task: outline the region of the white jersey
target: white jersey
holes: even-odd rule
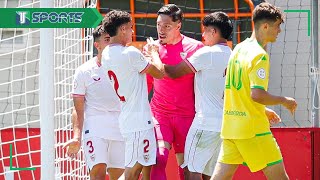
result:
[[[193,122],[192,127],[203,130],[219,132],[221,131],[222,116],[223,110],[223,99],[225,79],[225,73],[228,62],[229,57],[231,53],[231,49],[227,46],[218,44],[213,46],[206,46],[202,48],[197,51],[189,58],[185,61],[191,68],[195,74],[195,103],[196,113],[195,118]]]
[[[102,54],[102,66],[105,70],[105,72],[110,79],[113,86],[118,96],[122,102],[121,112],[119,118],[119,124],[121,133],[125,133],[134,132],[145,130],[153,128],[152,116],[148,100],[147,84],[146,79],[146,74],[144,73],[149,66],[149,64],[147,60],[138,49],[132,46],[126,47],[118,44],[116,45],[110,45],[105,48]]]
[[[120,106],[120,102],[109,81],[108,77],[105,76],[103,69],[97,62],[97,57],[95,57],[78,67],[74,75],[73,92],[72,91],[73,96],[84,96],[85,100],[84,113],[84,122],[83,133],[87,136],[92,137],[94,136],[108,139],[117,140],[123,140],[120,133],[118,116],[119,116],[121,107]]]

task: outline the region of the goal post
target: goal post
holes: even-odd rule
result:
[[[41,179],[50,179],[55,176],[55,150],[54,143],[55,145],[54,116],[54,58],[54,29],[50,28],[41,28],[40,31],[40,51],[39,74],[39,104],[40,118],[41,150]],[[55,3],[51,0],[40,0],[40,8],[53,8]]]

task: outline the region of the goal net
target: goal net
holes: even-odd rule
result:
[[[281,26],[282,31],[279,35],[276,42],[268,46],[268,51],[270,54],[270,61],[271,65],[270,74],[269,90],[272,94],[292,97],[295,98],[298,104],[297,109],[294,116],[291,115],[289,111],[282,106],[271,106],[281,117],[282,121],[278,126],[285,127],[312,127],[312,122],[310,116],[312,109],[312,93],[314,93],[311,87],[311,82],[312,76],[310,73],[310,68],[312,67],[311,30],[308,23],[311,23],[311,17],[308,16],[308,9],[311,15],[311,1],[299,1],[291,0],[287,1],[275,0],[269,0],[269,2],[279,7],[285,11],[285,21]]]
[[[70,29],[54,29],[54,67],[53,71],[54,75],[54,119],[54,133],[55,143],[51,146],[55,148],[54,165],[41,163],[41,152],[43,151],[41,143],[41,126],[46,123],[47,117],[40,117],[40,113],[39,96],[41,90],[39,84],[41,78],[46,78],[47,73],[39,73],[41,61],[45,62],[46,58],[40,59],[40,35],[40,29],[20,29],[16,28],[8,29],[0,29],[0,144],[0,179],[12,180],[15,179],[21,179],[25,180],[40,179],[40,171],[55,170],[55,176],[51,179],[88,179],[85,163],[81,151],[76,159],[72,160],[66,157],[65,150],[62,149],[63,144],[72,137],[71,124],[71,115],[73,104],[71,97],[72,81],[74,72],[77,67],[92,57],[93,47],[92,34],[92,29],[68,28]],[[0,3],[0,8],[40,8],[40,0],[2,0]],[[54,0],[54,7],[65,8],[71,8],[96,7],[96,1],[88,0]]]

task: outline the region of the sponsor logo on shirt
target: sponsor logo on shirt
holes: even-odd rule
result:
[[[96,81],[100,81],[101,78],[99,77],[100,78],[95,79],[97,78],[92,78]]]
[[[246,112],[239,111],[235,110],[231,111],[233,110],[225,110],[224,115],[239,116],[246,116]]]
[[[97,75],[93,75],[92,77],[94,81],[100,81],[102,79]]]

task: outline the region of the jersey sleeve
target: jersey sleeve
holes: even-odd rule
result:
[[[77,69],[74,76],[73,85],[73,93],[72,91],[73,97],[80,96],[84,96],[86,91],[85,82],[83,71],[82,71],[79,69]]]
[[[190,57],[186,60],[185,61],[192,70],[194,73],[201,70],[205,69],[208,67],[212,66],[212,62],[211,53],[209,47],[203,47],[197,51]]]
[[[267,91],[268,87],[269,75],[269,59],[267,54],[261,54],[257,56],[256,56],[252,62],[251,67],[251,71],[249,72],[250,86],[251,88],[255,88],[262,89],[266,91]]]
[[[133,68],[137,71],[141,73],[143,73],[147,70],[150,65],[147,58],[136,48],[134,47],[128,47],[130,48],[128,52],[129,58],[129,62]]]

